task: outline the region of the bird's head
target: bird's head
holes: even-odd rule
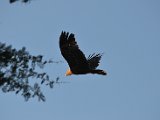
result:
[[[69,76],[73,74],[71,70],[69,68],[66,72],[65,76]]]

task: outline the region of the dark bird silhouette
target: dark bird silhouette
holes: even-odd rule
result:
[[[62,56],[63,56],[68,63],[70,69],[67,70],[66,75],[66,76],[74,74],[76,75],[81,74],[86,74],[90,73],[95,74],[107,75],[108,74],[104,71],[99,69],[95,69],[98,67],[100,60],[102,56],[102,54],[95,54],[95,53],[91,55],[90,54],[88,58],[86,58],[84,54],[79,48],[76,41],[73,33],[69,34],[69,32],[63,32],[62,30],[62,32],[59,39],[59,44]]]

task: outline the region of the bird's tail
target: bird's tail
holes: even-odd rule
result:
[[[104,71],[99,69],[94,69],[96,70],[92,70],[91,73],[94,74],[106,75],[108,74]]]

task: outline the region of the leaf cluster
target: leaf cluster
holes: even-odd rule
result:
[[[17,1],[20,1],[24,3],[30,2],[32,0],[9,0],[10,3],[13,3]]]
[[[46,64],[50,64],[53,62],[49,60],[43,60],[43,56],[42,55],[38,55],[36,56],[32,55],[28,52],[27,52],[25,47],[22,47],[22,48],[18,50],[13,48],[12,47],[11,45],[7,46],[6,44],[2,43],[0,43],[0,88],[4,93],[11,92],[15,92],[16,94],[21,93],[21,95],[25,98],[26,102],[29,98],[34,97],[38,97],[39,100],[45,101],[45,97],[42,92],[40,86],[42,84],[44,84],[50,87],[51,88],[53,88],[54,83],[57,83],[53,80],[50,80],[50,79],[49,75],[45,72],[38,72],[38,69],[36,68],[43,69]],[[33,79],[38,79],[40,80],[39,84],[38,82],[35,82],[34,84]],[[56,81],[60,79],[58,77]]]

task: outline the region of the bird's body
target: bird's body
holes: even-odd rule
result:
[[[70,68],[66,73],[66,75],[70,75],[75,74],[75,75],[82,74],[89,74],[87,73],[97,74],[106,75],[106,72],[102,70],[98,69],[96,69],[98,65],[102,55],[100,54],[95,54],[89,55],[89,56],[87,59],[81,50],[79,48],[76,41],[75,40],[74,34],[69,34],[68,32],[64,32],[62,31],[59,42],[61,53],[62,55],[68,63],[68,64]]]

